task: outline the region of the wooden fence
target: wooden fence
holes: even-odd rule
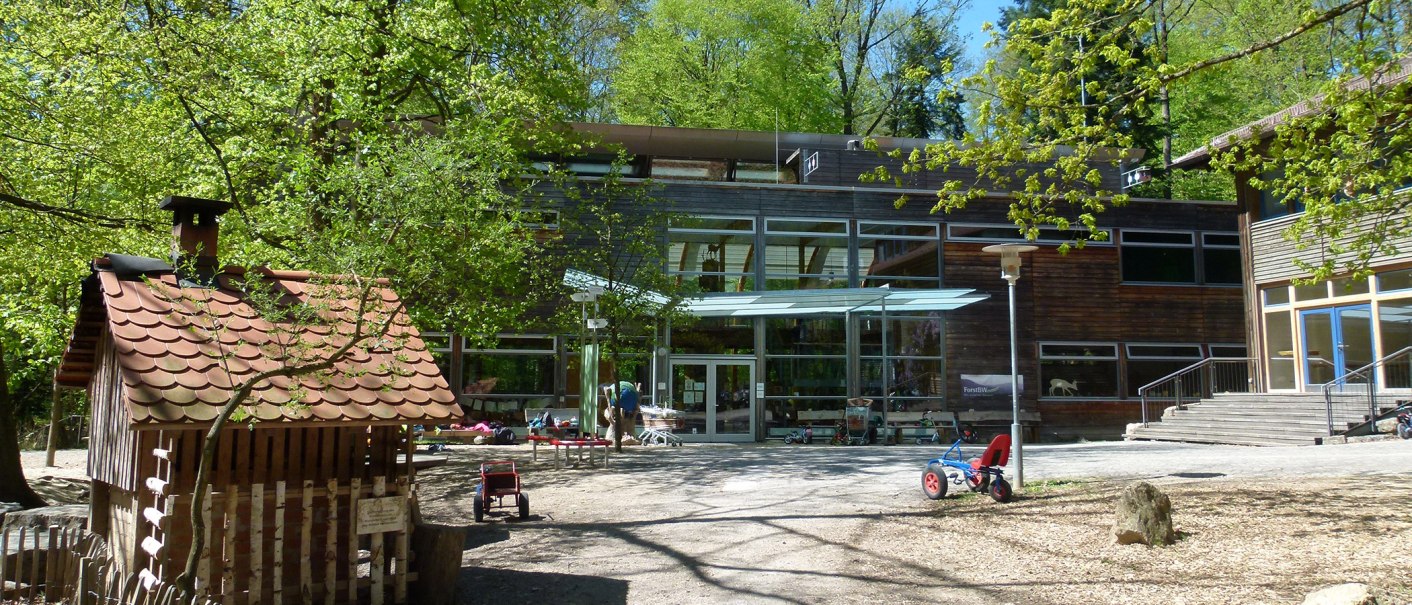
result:
[[[57,603],[61,601],[78,605],[217,605],[208,600],[182,599],[174,585],[160,585],[145,581],[137,574],[122,574],[110,557],[107,546],[100,537],[82,528],[52,525],[46,528],[19,526],[0,529],[0,593],[0,600],[10,601]]]
[[[145,509],[143,517],[162,532],[149,534],[140,547],[142,555],[130,574],[121,570],[101,537],[78,527],[7,527],[0,530],[0,599],[103,605],[255,605],[291,603],[332,605],[344,603],[399,604],[408,602],[408,585],[417,575],[408,571],[410,524],[406,508],[409,492],[405,478],[390,486],[379,477],[368,486],[355,479],[344,487],[333,481],[321,488],[306,480],[300,488],[287,490],[284,482],[209,493],[204,512],[207,538],[197,574],[198,599],[180,599],[172,582],[188,548],[170,549],[172,510]]]

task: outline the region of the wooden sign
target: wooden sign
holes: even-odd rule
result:
[[[406,496],[392,496],[377,498],[365,498],[357,501],[357,534],[368,534],[405,531],[408,517]]]

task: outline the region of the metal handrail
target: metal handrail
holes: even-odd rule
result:
[[[1221,362],[1244,362],[1248,364],[1247,371],[1255,360],[1249,357],[1208,357],[1138,388],[1138,395],[1141,402],[1143,427],[1149,426],[1148,403],[1149,393],[1159,387],[1167,386],[1168,383],[1174,383],[1175,389],[1176,408],[1181,409],[1183,398],[1183,378]]]
[[[1326,406],[1327,429],[1329,437],[1335,435],[1334,426],[1332,390],[1335,386],[1342,386],[1347,384],[1349,378],[1359,376],[1365,377],[1366,381],[1369,407],[1368,421],[1374,421],[1378,415],[1377,404],[1377,392],[1376,375],[1372,372],[1400,356],[1412,354],[1412,345],[1387,355],[1364,366],[1347,372],[1326,383],[1321,386]],[[1378,430],[1375,421],[1369,429],[1376,434]]]

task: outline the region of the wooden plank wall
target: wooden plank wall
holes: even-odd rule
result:
[[[1353,254],[1332,255],[1328,253],[1329,245],[1304,239],[1290,242],[1284,238],[1283,231],[1288,228],[1298,219],[1299,214],[1255,223],[1250,228],[1251,234],[1250,239],[1254,255],[1252,264],[1255,283],[1260,284],[1288,280],[1307,275],[1294,264],[1297,259],[1316,264],[1323,262],[1327,256],[1340,263],[1352,258]],[[1401,254],[1375,254],[1370,261],[1371,266],[1390,265],[1407,262],[1409,257],[1406,251],[1412,250],[1412,235],[1387,243]],[[1353,234],[1361,233],[1369,229],[1377,217],[1365,217],[1355,224],[1346,228]],[[1339,243],[1348,243],[1353,237],[1340,238]],[[1309,245],[1302,250],[1298,249],[1301,243]]]
[[[1242,343],[1246,340],[1242,289],[1229,287],[1122,285],[1117,247],[1092,246],[1062,255],[1050,247],[1025,255],[1022,276],[1016,286],[1019,372],[1029,379],[1020,398],[1022,409],[1040,411],[1045,425],[1061,430],[1063,436],[1098,436],[1080,429],[1088,425],[1115,437],[1111,430],[1141,417],[1136,402],[1111,399],[1042,402],[1038,371],[1040,341],[1086,341],[1112,343]],[[947,349],[948,399],[964,409],[1009,409],[1009,398],[963,398],[959,386],[960,374],[1009,374],[1008,296],[1006,283],[999,277],[999,258],[981,251],[983,244],[951,242],[944,248],[947,285],[969,284],[991,297],[948,314]],[[1119,361],[1119,377],[1126,379],[1125,366]]]
[[[803,178],[802,183],[865,187],[896,187],[895,182],[864,183],[858,180],[859,174],[870,173],[878,166],[886,166],[894,176],[902,177],[904,188],[938,189],[948,181],[960,181],[970,186],[974,183],[981,187],[992,190],[998,189],[992,182],[977,182],[977,173],[974,169],[955,166],[903,175],[901,168],[903,162],[899,159],[886,158],[873,151],[854,151],[834,149],[805,149],[801,155],[806,157],[816,152],[819,154],[819,169]],[[1103,187],[1111,191],[1118,191],[1122,183],[1117,167],[1107,163],[1097,163],[1092,165],[1102,173]],[[1047,167],[1035,164],[1025,164],[1024,168],[1031,172]],[[1013,182],[1003,190],[1021,189],[1021,183]]]
[[[368,535],[357,535],[352,524],[358,499],[373,497],[380,484],[391,494],[409,498],[410,477],[396,459],[409,445],[399,426],[307,428],[257,427],[253,430],[243,427],[229,430],[220,442],[207,510],[206,562],[201,565],[202,585],[227,605],[242,603],[363,602],[378,593],[394,603],[399,590],[405,595],[406,553],[395,548],[379,548],[382,581],[375,581],[369,551],[376,541]],[[193,430],[164,432],[170,443],[172,493],[160,556],[144,561],[151,569],[162,569],[165,581],[179,574],[191,545],[189,518],[194,479],[203,432]],[[406,541],[405,531],[384,535],[383,544],[396,546]]]
[[[95,372],[89,391],[92,418],[88,459],[89,476],[94,479],[130,491],[137,490],[138,470],[134,467],[136,446],[135,434],[130,427],[130,416],[122,397],[120,370],[111,339],[105,330],[99,340],[98,351],[95,361]]]

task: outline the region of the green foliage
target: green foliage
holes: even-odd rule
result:
[[[608,319],[606,337],[602,344],[620,380],[632,381],[636,368],[650,360],[659,330],[669,322],[675,325],[685,325],[692,319],[674,303],[691,293],[692,284],[666,274],[666,232],[673,215],[668,201],[654,196],[652,182],[626,183],[621,180],[622,158],[601,181],[561,180],[559,188],[567,198],[560,215],[562,226],[570,239],[560,241],[565,267],[581,270],[603,279],[603,291],[595,304],[595,317]],[[560,310],[558,322],[564,333],[579,333],[583,329],[579,308],[566,307]]]
[[[1291,30],[1278,23],[1246,28],[1248,21],[1215,17],[1222,9],[1214,3],[1173,0],[1072,0],[1025,3],[1046,9],[1013,15],[1004,34],[1005,55],[1019,60],[993,60],[966,85],[992,93],[993,101],[974,106],[978,127],[961,142],[932,145],[910,157],[904,171],[960,166],[977,171],[976,183],[951,182],[939,191],[935,211],[953,211],[984,195],[985,189],[1013,192],[1009,216],[1025,236],[1035,237],[1037,225],[1097,227],[1099,213],[1128,201],[1127,193],[1103,189],[1096,167],[1137,159],[1129,150],[1148,146],[1141,131],[1131,126],[1148,120],[1166,88],[1178,95],[1188,84],[1195,100],[1183,107],[1177,121],[1193,137],[1240,125],[1246,118],[1308,92],[1304,79],[1315,79],[1325,112],[1276,129],[1267,142],[1249,142],[1217,157],[1215,167],[1226,171],[1259,174],[1282,168],[1284,175],[1259,184],[1281,195],[1297,195],[1307,209],[1288,235],[1345,254],[1342,269],[1362,271],[1373,254],[1390,252],[1387,242],[1412,233],[1407,196],[1391,194],[1412,177],[1406,155],[1409,81],[1391,84],[1387,75],[1399,73],[1398,60],[1406,56],[1412,7],[1388,0],[1346,0],[1299,12]],[[1264,82],[1285,81],[1289,86],[1242,108],[1232,122],[1222,126],[1181,116],[1222,113],[1231,94],[1217,89],[1236,74],[1265,74]],[[1160,21],[1169,33],[1170,53],[1145,41]],[[1247,14],[1264,14],[1284,4],[1230,1]],[[1200,197],[1222,193],[1203,180],[1187,179],[1183,186]],[[1369,90],[1347,84],[1361,75],[1385,80]],[[1309,269],[1324,278],[1336,269],[1331,261]],[[1221,44],[1201,46],[1209,30]],[[1362,222],[1371,226],[1355,234],[1349,227]],[[867,179],[892,177],[881,169]],[[1245,83],[1229,85],[1241,96]],[[1082,52],[1073,43],[1084,39]]]
[[[826,69],[824,48],[813,38],[803,6],[789,0],[731,0],[724,2],[705,2],[698,0],[662,0],[653,3],[647,14],[620,51],[620,67],[614,82],[614,105],[619,118],[627,123],[691,127],[767,130],[780,129],[815,132],[838,131],[837,119],[820,100],[828,97],[830,86]]]
[[[962,55],[963,48],[960,40],[935,16],[911,18],[892,46],[893,63],[884,80],[894,101],[885,107],[883,120],[887,134],[906,137],[959,139],[964,135],[965,126],[961,108],[964,99],[949,79],[956,62]]]
[[[533,0],[491,6],[448,0],[372,3],[343,0],[264,0],[227,5],[27,2],[0,5],[0,253],[0,335],[11,340],[17,367],[48,371],[62,349],[88,259],[110,251],[163,257],[171,242],[165,214],[154,207],[161,196],[174,193],[230,200],[236,209],[222,219],[221,258],[231,263],[391,277],[412,302],[422,326],[493,332],[524,310],[514,293],[526,282],[533,242],[521,229],[515,180],[524,172],[526,149],[555,149],[564,137],[540,126],[555,123],[563,110],[581,107],[585,83],[558,43],[568,37],[559,2]]]

